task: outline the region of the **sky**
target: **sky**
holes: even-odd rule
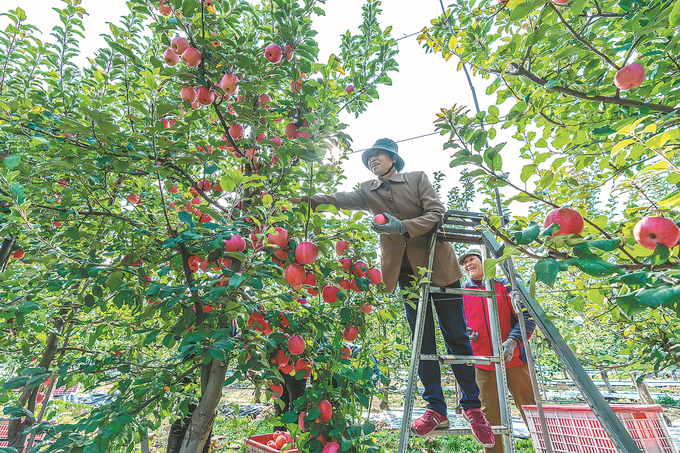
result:
[[[415,35],[398,41],[399,54],[395,57],[399,64],[399,72],[389,74],[393,82],[391,86],[378,86],[380,98],[369,105],[367,110],[356,119],[352,114],[343,114],[340,119],[349,125],[346,131],[353,139],[353,149],[358,150],[370,147],[377,139],[387,137],[398,142],[436,132],[433,123],[440,108],[449,108],[456,104],[475,109],[472,95],[463,71],[456,72],[457,61],[455,57],[446,62],[439,54],[427,54],[417,42]],[[432,182],[434,171],[441,171],[447,174],[442,186],[442,196],[453,186],[458,184],[459,170],[449,168],[451,152],[442,150],[447,137],[431,135],[399,143],[399,153],[406,162],[405,171],[424,171]],[[320,48],[320,61],[326,61],[330,53],[337,53],[341,34],[348,29],[354,32],[361,22],[362,0],[327,0],[326,5],[321,5],[327,16],[316,18],[314,27],[319,33],[316,38]],[[406,37],[431,24],[430,20],[441,14],[441,7],[438,0],[424,0],[416,3],[411,0],[385,0],[381,5],[383,12],[379,18],[382,27],[391,25],[393,38]],[[81,41],[81,61],[85,66],[87,56],[93,56],[97,49],[105,44],[100,33],[109,31],[106,22],[118,22],[118,18],[128,12],[124,0],[82,0],[81,6],[89,13],[84,19],[86,39]],[[32,0],[29,7],[24,0],[1,0],[0,13],[20,6],[25,10],[29,23],[36,25],[46,36],[58,22],[58,15],[51,8],[62,4],[57,0]],[[363,166],[360,153],[353,153],[343,167],[346,178],[340,190],[350,190],[356,184],[372,178],[372,174]],[[483,93],[488,82],[480,78],[473,78],[481,108],[491,105],[494,101]],[[481,207],[478,203],[470,209],[478,212]],[[5,27],[7,21],[0,18],[0,27]]]

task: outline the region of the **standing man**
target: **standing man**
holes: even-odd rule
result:
[[[516,405],[526,424],[526,417],[521,405],[535,405],[532,383],[528,367],[518,318],[512,306],[510,295],[511,288],[506,278],[494,278],[493,285],[496,292],[503,353],[506,369],[507,383]],[[465,315],[474,355],[479,356],[494,355],[491,343],[491,330],[486,297],[479,297],[464,295]],[[478,365],[476,367],[476,379],[479,386],[483,412],[492,425],[500,425],[499,396],[494,365]],[[470,249],[458,259],[469,278],[465,285],[465,289],[474,289],[485,290],[484,281],[484,270],[481,252],[476,249]],[[532,335],[535,328],[535,323],[526,309],[521,307],[528,337]],[[503,453],[503,441],[501,436],[496,436],[495,447],[484,448],[485,453]]]
[[[373,230],[380,233],[381,267],[384,282],[389,292],[394,292],[397,285],[404,287],[411,284],[418,272],[418,267],[428,267],[428,233],[436,227],[446,212],[424,171],[401,173],[405,163],[398,153],[397,143],[389,139],[380,139],[369,149],[364,152],[362,158],[364,165],[377,177],[361,184],[359,190],[323,195],[315,195],[309,200],[312,210],[321,204],[330,204],[342,209],[369,211],[373,214],[384,214],[388,221],[382,225],[372,223]],[[435,429],[449,426],[438,361],[420,361],[418,373],[425,389],[423,397],[427,403],[426,413],[412,423],[412,429],[419,435],[425,435]],[[467,335],[461,295],[438,294],[432,296],[448,354],[472,355],[472,348]],[[495,441],[491,427],[482,413],[474,367],[465,365],[451,365],[462,392],[461,404],[476,439],[484,446],[492,447]],[[451,243],[437,241],[431,279],[433,286],[459,288],[462,273]],[[436,354],[435,329],[432,304],[428,301],[421,353]],[[406,315],[412,334],[416,323],[416,310],[405,302]]]

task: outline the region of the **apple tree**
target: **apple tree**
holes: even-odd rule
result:
[[[368,0],[363,8],[361,29],[342,35],[339,54],[319,62],[313,19],[325,13],[316,1],[278,0],[256,4],[235,0],[130,0],[130,12],[105,32],[106,45],[81,68],[73,62],[84,34],[81,0],[64,0],[57,9],[60,22],[43,43],[22,8],[2,13],[11,23],[0,35],[0,229],[3,240],[0,249],[0,321],[3,361],[16,371],[2,381],[0,399],[9,420],[9,450],[18,451],[35,432],[48,432],[41,451],[129,451],[163,422],[186,418],[185,431],[170,440],[170,451],[200,452],[208,441],[223,386],[246,379],[266,388],[266,396],[280,406],[284,375],[310,380],[304,395],[284,409],[277,421],[298,435],[297,449],[316,452],[333,441],[349,452],[377,449],[366,436],[374,427],[362,416],[373,394],[375,375],[368,348],[351,351],[345,342],[365,339],[372,306],[381,287],[375,252],[358,246],[371,234],[361,223],[362,213],[311,212],[306,205],[293,206],[288,198],[334,189],[339,179],[339,156],[351,146],[337,113],[346,108],[358,115],[377,97],[376,84],[389,83],[389,72],[396,70],[396,43],[378,22],[379,1]],[[71,424],[53,426],[45,415],[52,387],[78,383],[88,390],[107,385],[111,394],[110,403],[85,412]]]
[[[607,326],[620,325],[622,355],[633,364],[646,361],[655,368],[676,367],[680,361],[677,351],[678,303],[680,299],[677,222],[680,217],[680,161],[677,153],[680,137],[677,109],[680,98],[680,64],[677,56],[680,49],[680,3],[669,1],[543,0],[459,1],[450,5],[418,38],[427,50],[438,53],[461,70],[464,65],[488,82],[484,91],[496,101],[478,113],[460,105],[441,110],[434,124],[450,139],[444,147],[452,153],[451,167],[467,167],[485,194],[489,226],[508,246],[505,253],[524,260],[533,292],[540,283],[567,291],[570,306]],[[504,210],[513,202],[530,203],[527,215],[511,215],[511,224],[502,227],[491,190],[501,188]],[[552,292],[538,298],[548,305],[555,298]],[[547,217],[548,211],[558,209],[557,217]]]

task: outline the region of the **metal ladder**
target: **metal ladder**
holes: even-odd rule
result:
[[[495,368],[501,419],[501,425],[492,427],[494,434],[503,436],[505,453],[514,453],[514,443],[505,366],[501,349],[502,340],[498,316],[496,291],[489,281],[485,281],[486,290],[473,290],[430,286],[428,273],[426,283],[422,283],[413,336],[411,358],[404,405],[398,453],[406,453],[410,436],[419,437],[411,429],[412,416],[419,364],[421,360],[437,360],[443,365],[464,364],[470,366],[477,364],[491,365],[498,364]],[[421,354],[423,332],[430,294],[472,295],[486,297],[491,328],[492,356],[468,356],[437,354]],[[487,259],[487,249],[478,232],[460,227],[472,226],[469,219],[455,217],[450,210],[441,227],[437,227],[429,236],[428,272],[432,272],[437,239],[447,242],[468,243],[481,245],[483,258]],[[427,436],[473,435],[470,427],[449,427],[431,431]],[[468,216],[476,217],[481,221],[481,214],[464,213]]]
[[[641,453],[640,449],[627,430],[620,421],[557,329],[536,299],[531,296],[528,288],[516,275],[511,260],[498,263],[503,273],[513,284],[513,289],[519,292],[523,304],[560,360],[619,453]],[[443,222],[430,239],[431,249],[429,269],[432,267],[434,239],[439,237],[442,241],[480,245],[493,258],[500,258],[503,254],[504,246],[498,243],[495,237],[481,225],[484,214],[471,212],[450,210],[446,214]],[[410,372],[406,395],[399,448],[399,453],[405,453],[408,445],[417,371],[418,366],[413,363],[422,359],[419,354],[422,341],[422,326],[419,335],[414,335]],[[509,433],[507,434],[494,427],[494,434],[503,434],[506,453],[509,447],[515,449],[511,433],[511,425],[504,425],[509,418],[506,387],[504,392],[506,397],[505,402],[506,411],[503,410],[503,398],[499,398],[501,410],[502,423]],[[462,435],[471,434],[471,429],[455,429],[437,430],[427,435]],[[425,311],[420,309],[425,305],[420,303],[416,321],[422,325]],[[425,300],[432,288],[428,286],[421,289],[423,293],[427,290],[428,294],[421,294],[421,300]],[[536,399],[539,413],[543,413],[539,395]],[[499,349],[499,344],[492,338],[495,355]],[[544,434],[548,432],[544,419],[541,415]],[[485,292],[474,290],[477,297]],[[506,370],[502,367],[496,367],[496,373],[500,369]],[[549,440],[546,447],[551,450]],[[529,345],[524,345],[530,353]],[[497,378],[497,382],[507,382],[502,380]],[[450,288],[446,292],[453,293]],[[497,313],[494,309],[489,313]],[[416,331],[420,328],[416,325]]]

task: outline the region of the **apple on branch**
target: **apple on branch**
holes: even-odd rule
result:
[[[279,63],[282,59],[283,53],[281,47],[274,43],[270,43],[265,49],[264,53],[265,57],[270,63],[275,64]]]
[[[676,223],[671,220],[661,217],[656,216],[643,218],[635,225],[633,233],[636,241],[645,248],[654,250],[658,242],[669,248],[676,246],[680,240],[680,229]]]
[[[570,208],[558,208],[549,212],[544,221],[544,228],[547,228],[554,223],[558,224],[558,228],[554,228],[552,236],[571,234],[579,234],[583,231],[584,223],[583,218],[580,213]]]

